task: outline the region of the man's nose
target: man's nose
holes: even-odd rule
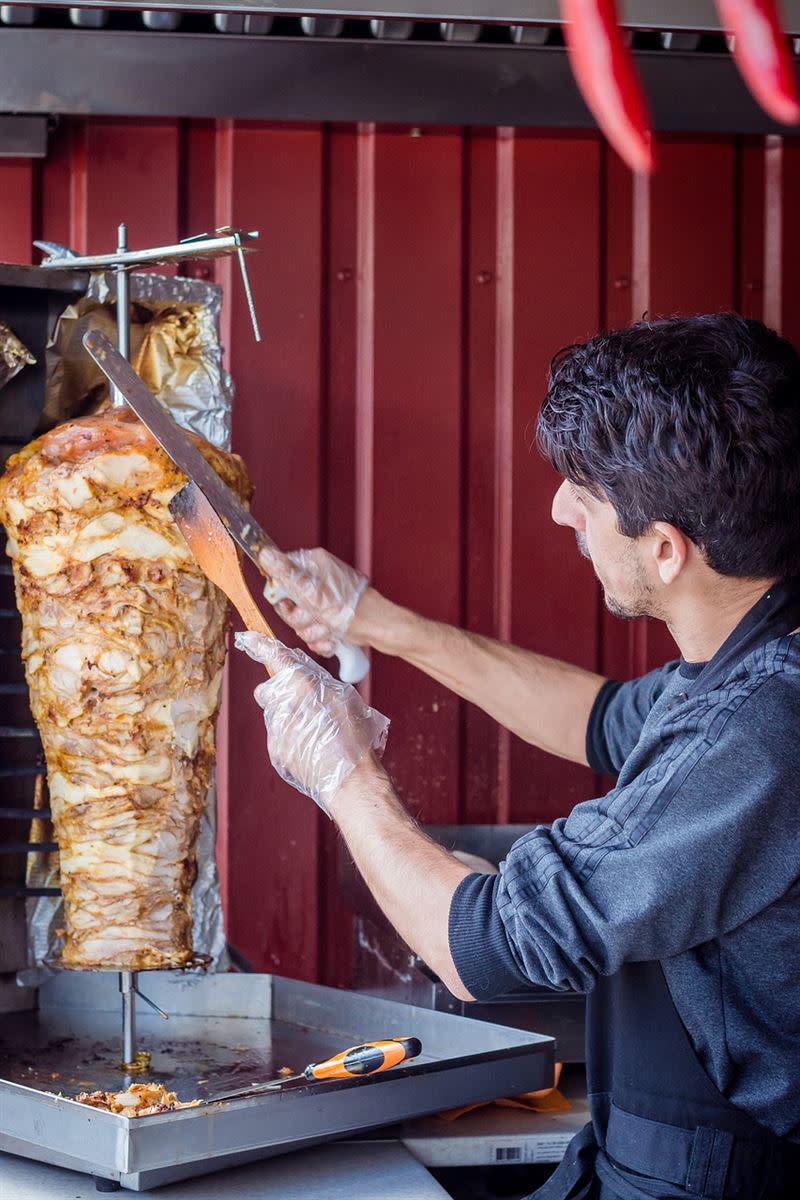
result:
[[[568,483],[565,479],[555,493],[552,504],[551,513],[553,521],[558,525],[570,527],[576,530],[584,529],[584,522],[582,509],[575,499]]]

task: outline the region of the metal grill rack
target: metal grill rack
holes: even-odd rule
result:
[[[22,898],[60,895],[60,888],[48,886],[29,886],[26,881],[27,855],[31,853],[51,853],[59,848],[53,840],[35,842],[29,840],[31,822],[35,819],[50,820],[50,808],[36,806],[37,780],[45,787],[41,744],[30,711],[20,652],[20,619],[14,601],[13,581],[10,562],[5,557],[0,564],[0,779],[2,786],[0,817],[3,827],[0,837],[0,898]]]
[[[0,926],[3,936],[0,945],[0,1011],[28,1004],[32,998],[13,984],[16,972],[26,966],[26,899],[45,896],[59,897],[59,886],[30,886],[27,882],[28,854],[48,854],[59,848],[52,838],[34,843],[30,839],[31,823],[36,817],[46,822],[52,815],[45,801],[46,787],[41,743],[30,710],[21,654],[21,620],[15,602],[12,568],[2,539],[0,546]],[[54,273],[39,268],[0,264],[0,315],[37,359],[35,365],[28,366],[0,390],[0,470],[4,469],[8,458],[31,439],[38,425],[44,398],[47,341],[55,321],[64,308],[87,290],[88,273],[80,269]]]
[[[37,787],[46,787],[41,743],[30,710],[20,650],[21,620],[15,604],[12,568],[3,544],[0,565],[0,778],[2,785],[0,816],[3,826],[0,842],[0,898],[21,898],[61,895],[60,888],[53,886],[29,886],[26,881],[27,854],[56,852],[59,846],[53,840],[33,842],[29,840],[31,822],[35,819],[50,820],[51,812],[47,806],[37,806]],[[18,446],[9,439],[4,442],[5,451],[0,467],[4,468],[8,457]]]
[[[0,1011],[7,1012],[31,1006],[34,994],[16,986],[16,972],[26,966],[26,900],[30,897],[60,894],[56,887],[29,888],[26,883],[27,854],[32,850],[44,853],[54,847],[51,840],[31,848],[29,842],[32,817],[49,818],[46,804],[36,809],[36,799],[44,784],[41,744],[30,711],[20,652],[21,621],[16,608],[11,565],[0,544],[0,777]],[[43,406],[48,334],[62,309],[86,290],[89,275],[82,271],[66,272],[57,277],[37,268],[0,265],[0,315],[36,358],[36,364],[28,366],[0,390],[0,466],[34,434]]]

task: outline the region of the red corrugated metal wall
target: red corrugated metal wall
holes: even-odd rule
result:
[[[226,262],[216,275],[229,289],[224,333],[238,390],[234,439],[258,485],[254,510],[285,547],[322,543],[365,568],[388,595],[429,614],[625,677],[664,660],[673,650],[662,628],[616,622],[604,613],[591,570],[575,552],[571,534],[550,526],[549,506],[556,479],[528,444],[551,352],[566,343],[642,315],[732,307],[766,319],[800,342],[800,142],[776,139],[661,138],[660,171],[653,181],[635,181],[595,135],[566,133],[179,122],[74,120],[60,126],[45,164],[5,161],[0,166],[0,259],[28,261],[34,235],[94,253],[113,247],[117,221],[127,220],[131,246],[164,242],[231,222],[262,231],[262,243],[251,269],[265,341],[253,343],[240,287]],[[279,783],[266,764],[263,728],[250,694],[259,673],[236,655],[221,730],[221,857],[231,940],[257,967],[308,978],[346,980],[351,936],[334,888],[336,837],[311,803]],[[565,812],[595,786],[589,772],[557,762],[499,733],[491,722],[403,664],[378,658],[370,682],[372,701],[393,719],[387,761],[410,808],[428,822],[537,821]]]

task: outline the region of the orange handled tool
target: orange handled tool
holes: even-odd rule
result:
[[[310,1064],[301,1073],[280,1082],[287,1082],[291,1079],[323,1080],[340,1079],[379,1073],[418,1056],[422,1048],[419,1040],[411,1036],[387,1040],[370,1042],[346,1050],[322,1062]]]
[[[343,1080],[380,1073],[419,1056],[422,1050],[421,1042],[415,1037],[398,1037],[396,1038],[365,1043],[346,1050],[324,1061],[307,1065],[302,1072],[267,1083],[255,1083],[250,1087],[221,1095],[209,1097],[209,1103],[255,1095],[301,1080],[312,1081]]]

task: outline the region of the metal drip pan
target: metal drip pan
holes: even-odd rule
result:
[[[115,976],[64,972],[42,986],[39,1011],[5,1017],[0,1033],[0,1149],[77,1170],[138,1191],[444,1109],[549,1086],[553,1077],[554,1039],[531,1033],[369,996],[263,975],[223,975],[149,974],[147,991],[170,1016],[169,1023],[143,1012],[139,1019],[139,1042],[152,1056],[150,1070],[135,1079],[162,1082],[182,1100],[202,1099],[201,1106],[133,1120],[87,1107],[71,1099],[81,1091],[119,1089],[129,1083],[119,1066],[119,995]],[[271,1081],[286,1066],[299,1071],[306,1064],[363,1041],[411,1033],[422,1040],[422,1057],[382,1075],[333,1083],[295,1083],[269,1093],[221,1102],[213,1097],[253,1083]]]

